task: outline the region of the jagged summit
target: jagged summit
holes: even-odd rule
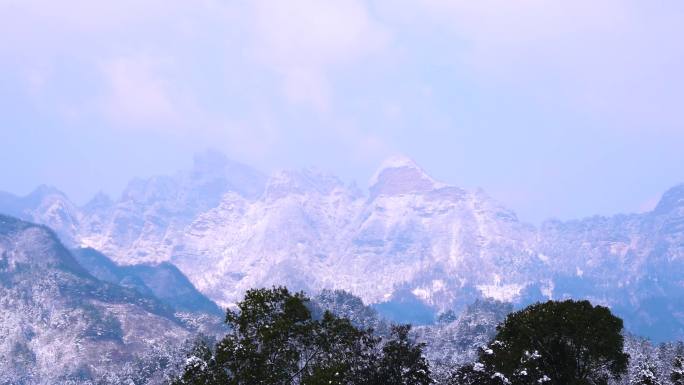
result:
[[[230,178],[236,176],[236,174],[249,174],[262,179],[266,179],[262,173],[247,165],[230,159],[222,152],[215,150],[206,150],[194,154],[191,172],[192,178]]]
[[[403,168],[407,169],[411,169],[416,171],[427,176],[427,173],[411,158],[405,155],[399,154],[388,157],[383,160],[376,170],[376,171],[369,181],[369,185],[373,185],[378,182],[378,179],[383,172],[390,169],[399,169]]]
[[[195,153],[193,157],[193,163],[192,170],[198,172],[203,172],[215,170],[223,169],[231,162],[227,156],[223,153],[219,151],[210,149],[204,151]]]
[[[47,227],[26,222],[13,217],[0,214],[0,249],[3,255],[2,265],[6,266],[5,273],[24,270],[28,268],[33,269],[64,269],[82,276],[88,275],[84,269],[77,263],[71,255],[62,245],[55,234]],[[10,242],[14,243],[11,247],[2,245]]]
[[[322,194],[328,194],[333,190],[337,188],[344,188],[342,181],[335,176],[316,169],[305,169],[300,171],[286,170],[281,170],[276,172],[269,178],[266,186],[265,197],[270,198],[275,198],[290,194],[303,194],[309,192],[316,192]]]
[[[446,185],[436,181],[412,159],[403,155],[397,155],[386,159],[381,165],[373,176],[370,181],[370,193],[372,198],[381,195],[397,195],[427,192]]]
[[[657,205],[653,211],[656,214],[662,214],[672,212],[678,210],[684,211],[684,183],[678,185],[671,188],[665,192]]]
[[[45,200],[52,197],[54,198],[67,200],[67,198],[65,193],[53,186],[44,184],[41,184],[26,195],[20,196],[7,192],[0,192],[0,213],[18,215],[15,211],[19,213],[24,209],[36,206],[40,204]],[[10,206],[14,206],[11,209]]]
[[[233,191],[250,198],[256,198],[262,194],[266,185],[267,179],[266,175],[255,169],[242,163],[231,160],[224,154],[215,150],[206,150],[206,151],[195,154],[193,165],[184,183],[195,188],[200,188],[206,190],[213,190],[219,194],[223,192]]]
[[[45,184],[41,184],[35,189],[30,193],[28,194],[29,198],[31,196],[39,196],[56,195],[60,195],[64,196],[65,194],[54,186]]]
[[[91,198],[84,206],[85,209],[92,210],[105,208],[110,207],[113,203],[113,201],[109,195],[102,191],[99,191],[96,195]]]
[[[653,213],[549,222],[539,228],[521,223],[513,213],[480,190],[469,191],[437,182],[410,158],[399,156],[386,159],[372,180],[369,197],[341,183],[337,178],[313,170],[275,172],[261,190],[259,179],[231,171],[223,156],[209,154],[197,163],[208,169],[227,167],[224,171],[199,175],[189,171],[132,183],[128,194],[104,211],[75,207],[55,194],[32,206],[0,194],[0,206],[22,212],[22,218],[51,226],[68,245],[94,246],[121,265],[172,261],[202,292],[222,305],[232,304],[249,288],[284,284],[292,288],[313,293],[324,288],[349,290],[370,304],[394,300],[398,292],[409,293],[425,305],[441,311],[483,296],[522,302],[579,295],[609,306],[621,306],[628,325],[649,325],[655,336],[684,330],[684,320],[667,327],[668,318],[654,321],[640,318],[639,308],[630,302],[633,296],[643,303],[661,303],[668,307],[683,297],[678,273],[684,269],[684,184],[668,190]]]
[[[384,159],[379,167],[380,170],[388,168],[397,168],[406,167],[411,168],[422,169],[415,161],[415,160],[408,156],[403,154],[395,154]]]
[[[50,185],[42,184],[25,196],[20,198],[23,202],[24,205],[29,206],[36,204],[38,204],[47,198],[54,197],[58,199],[66,199],[66,194],[57,188]]]

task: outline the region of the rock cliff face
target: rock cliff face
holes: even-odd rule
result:
[[[613,307],[628,319],[627,325],[655,337],[684,335],[681,301],[684,282],[684,185],[670,189],[651,213],[591,218],[567,222],[549,221],[538,228],[519,222],[515,214],[479,190],[471,191],[437,182],[411,160],[400,157],[387,160],[374,176],[367,194],[332,177],[315,171],[280,172],[266,178],[248,167],[231,162],[213,153],[199,156],[192,171],[132,182],[117,202],[100,195],[84,207],[77,207],[55,189],[42,188],[25,198],[0,195],[0,210],[51,226],[70,244],[96,248],[122,264],[173,262],[202,292],[223,306],[236,302],[247,288],[280,284],[314,293],[324,289],[345,289],[369,303],[419,301],[438,312],[465,305],[480,297],[523,303],[546,298],[584,297]]]

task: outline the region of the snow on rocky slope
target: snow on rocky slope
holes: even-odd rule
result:
[[[59,241],[51,230],[0,214],[0,384],[71,384],[112,383],[161,383],[173,360],[182,358],[180,349],[191,331],[174,317],[172,310],[154,298],[120,286],[99,281],[88,273]]]
[[[100,195],[84,207],[77,207],[55,189],[43,188],[24,198],[0,194],[0,212],[9,212],[50,226],[72,245],[95,247],[121,264],[169,261],[178,266],[202,292],[222,305],[234,304],[248,288],[281,284],[314,293],[324,289],[346,289],[371,304],[411,297],[439,311],[463,306],[479,297],[522,303],[540,299],[579,295],[619,309],[632,318],[626,323],[649,330],[684,335],[684,318],[674,308],[683,294],[684,280],[680,274],[684,257],[684,185],[669,190],[651,213],[590,218],[568,222],[550,221],[537,228],[520,222],[516,215],[479,190],[471,191],[437,182],[409,158],[398,157],[387,160],[374,176],[367,194],[327,174],[309,170],[279,172],[267,178],[246,166],[231,162],[217,154],[209,153],[197,157],[194,169],[171,176],[132,181],[117,202]]]

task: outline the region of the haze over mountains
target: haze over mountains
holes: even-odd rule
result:
[[[55,188],[41,187],[24,197],[0,193],[0,212],[53,227],[67,245],[92,247],[123,265],[170,262],[179,268],[200,291],[223,306],[235,303],[248,288],[282,284],[314,294],[323,289],[346,289],[369,303],[401,309],[402,304],[419,304],[436,312],[461,308],[481,296],[520,304],[547,298],[582,297],[609,306],[626,319],[627,328],[660,340],[684,336],[684,284],[680,273],[684,265],[684,184],[668,190],[652,212],[568,221],[548,221],[537,227],[520,222],[514,213],[480,190],[470,191],[436,181],[410,159],[402,157],[389,159],[379,168],[367,193],[332,176],[314,171],[283,171],[267,177],[255,170],[212,152],[197,156],[193,169],[172,175],[132,180],[117,201],[101,194],[80,208]]]

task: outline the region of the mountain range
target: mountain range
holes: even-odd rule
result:
[[[25,197],[0,192],[0,212],[51,227],[69,248],[90,248],[103,253],[119,265],[156,265],[167,263],[177,267],[200,292],[224,307],[236,303],[248,288],[282,284],[314,294],[324,289],[344,289],[384,312],[400,315],[408,309],[423,309],[416,319],[429,321],[437,313],[461,309],[478,298],[489,298],[521,305],[542,299],[585,298],[613,309],[625,319],[628,329],[658,340],[684,338],[684,277],[684,184],[668,190],[652,212],[594,217],[569,221],[550,220],[536,227],[518,220],[517,215],[480,190],[468,190],[437,181],[408,157],[394,157],[384,162],[373,177],[366,192],[331,175],[314,170],[280,171],[268,176],[212,151],[198,155],[192,168],[172,175],[132,180],[117,200],[100,193],[84,206],[77,205],[57,189],[43,185]],[[114,273],[107,281],[121,283],[126,273]]]

